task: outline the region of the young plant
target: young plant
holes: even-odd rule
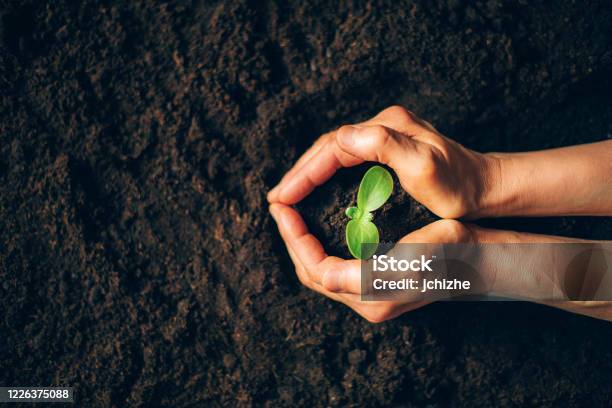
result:
[[[348,207],[345,213],[351,219],[348,223],[346,229],[346,240],[350,252],[356,259],[368,259],[374,254],[378,246],[379,240],[379,233],[377,227],[372,221],[373,216],[371,212],[376,210],[382,206],[389,198],[393,190],[393,180],[391,175],[387,170],[380,166],[372,166],[365,174],[360,184],[357,197],[357,207]]]

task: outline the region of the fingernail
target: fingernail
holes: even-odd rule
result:
[[[340,144],[344,145],[345,146],[352,146],[354,143],[354,139],[355,127],[351,126],[346,126],[344,127],[343,127],[341,132],[339,132],[338,136]]]

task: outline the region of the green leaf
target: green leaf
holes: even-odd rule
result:
[[[359,219],[359,220],[350,220],[346,228],[346,239],[349,250],[354,257],[358,259],[368,259],[375,253],[379,240],[379,235],[377,227],[370,221]],[[362,246],[362,244],[374,244],[370,245]]]
[[[346,240],[350,252],[356,259],[369,259],[375,252],[378,246],[379,240],[379,233],[377,227],[371,221],[373,217],[371,212],[382,206],[388,199],[392,193],[393,189],[393,179],[391,175],[387,170],[380,166],[372,166],[365,174],[360,184],[357,200],[357,207],[351,207],[347,209],[345,213],[352,220],[348,222],[346,229]]]
[[[393,179],[391,175],[387,170],[380,166],[372,166],[365,174],[360,184],[357,200],[357,206],[364,212],[370,212],[375,210],[382,206],[388,199],[392,193],[393,189]]]
[[[362,217],[363,213],[359,208],[355,207],[350,207],[346,209],[345,213],[348,218],[353,219],[358,219]]]

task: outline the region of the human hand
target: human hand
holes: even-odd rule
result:
[[[359,260],[347,260],[327,255],[321,243],[310,233],[298,212],[287,205],[275,203],[270,206],[270,211],[277,224],[301,283],[311,289],[349,307],[370,322],[377,323],[391,319],[440,299],[429,296],[419,296],[419,292],[413,292],[413,296],[391,301],[361,301],[361,265]],[[516,246],[508,246],[506,251],[503,245],[487,253],[494,257],[474,258],[477,275],[469,274],[473,283],[477,283],[470,293],[477,295],[491,294],[508,298],[528,299],[554,307],[606,320],[612,321],[612,301],[589,301],[571,302],[545,299],[552,294],[552,288],[560,279],[554,275],[564,271],[558,270],[548,270],[550,257],[542,253],[542,245],[525,258],[525,251],[516,252]],[[429,244],[454,243],[493,244],[574,243],[587,243],[576,239],[488,229],[452,220],[439,220],[409,234],[402,238],[398,243]],[[527,270],[524,265],[533,265]]]
[[[306,151],[280,182],[268,195],[269,202],[291,205],[300,201],[316,187],[328,180],[339,168],[355,166],[366,161],[376,161],[387,165],[395,171],[403,188],[412,196],[441,218],[475,218],[487,197],[490,185],[494,182],[497,165],[495,158],[472,151],[445,137],[435,130],[431,125],[400,106],[394,106],[384,110],[370,120],[356,125],[347,125],[320,137],[310,149]]]
[[[346,260],[332,256],[328,256],[318,239],[310,234],[302,218],[296,210],[284,204],[274,203],[270,207],[270,211],[277,224],[290,256],[295,266],[298,278],[303,285],[334,300],[341,302],[369,321],[377,323],[393,318],[408,311],[424,306],[432,301],[431,296],[399,301],[361,301],[361,266],[359,260]],[[454,243],[471,242],[472,234],[469,227],[460,222],[452,220],[439,220],[409,234],[398,242],[403,243]]]
[[[432,126],[401,107],[390,107],[370,120],[354,126],[346,126],[322,136],[297,162],[281,181],[267,196],[271,204],[270,209],[296,268],[297,275],[302,284],[330,298],[343,303],[371,322],[381,322],[431,302],[431,298],[400,302],[394,301],[361,302],[361,274],[360,261],[328,256],[320,242],[310,233],[298,212],[289,206],[298,202],[308,195],[315,187],[324,183],[341,167],[351,167],[367,161],[377,161],[389,165],[398,175],[403,187],[412,195],[440,216],[449,217],[466,215],[477,206],[480,192],[484,187],[484,178],[475,178],[487,164],[483,156],[464,148],[440,135]],[[399,242],[440,243],[470,242],[470,231],[464,224],[451,220],[440,220],[407,235]],[[342,143],[349,135],[353,137],[354,143]]]
[[[300,215],[290,207],[308,195],[315,187],[324,183],[341,167],[351,167],[367,161],[379,161],[395,170],[405,190],[439,216],[447,218],[474,218],[485,216],[571,213],[582,214],[608,214],[610,210],[608,182],[597,179],[611,165],[606,156],[612,146],[609,142],[524,154],[482,154],[469,150],[439,134],[432,126],[401,107],[390,107],[366,122],[352,126],[346,126],[324,135],[306,152],[268,195],[270,210],[278,225],[301,282],[308,287],[350,307],[369,321],[380,322],[429,303],[431,299],[414,299],[408,302],[385,301],[363,302],[360,297],[361,289],[360,265],[358,260],[348,261],[327,255],[321,244],[307,229]],[[450,220],[441,220],[405,236],[400,242],[437,243],[516,243],[575,242],[569,239],[486,229]],[[483,293],[491,292],[502,296],[541,299],[544,278],[540,273],[522,273],[517,280],[514,262],[486,262],[482,271]],[[566,167],[572,168],[581,178],[599,181],[587,184],[585,197],[600,197],[589,206],[551,208],[542,204],[556,194],[566,194],[562,177],[552,178],[554,182],[542,183],[538,176],[547,177],[551,171],[567,171]],[[612,302],[565,302],[540,300],[541,303],[612,321]]]

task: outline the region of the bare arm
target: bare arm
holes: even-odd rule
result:
[[[497,216],[538,216],[581,215],[612,216],[612,140],[602,142],[534,152],[501,154],[495,153],[485,155],[493,163],[490,167],[493,174],[488,190],[483,199],[481,209],[476,213],[476,217]]]
[[[577,146],[522,153],[481,153],[470,150],[440,134],[428,123],[400,107],[390,107],[366,122],[351,126],[344,126],[325,135],[307,151],[268,196],[269,201],[292,205],[299,201],[328,179],[341,167],[351,167],[367,161],[381,162],[393,168],[406,191],[440,217],[471,219],[507,216],[612,215],[612,140]]]
[[[440,134],[432,126],[401,107],[394,106],[363,123],[342,127],[321,137],[299,160],[268,195],[271,211],[278,224],[301,281],[309,287],[346,304],[371,321],[385,320],[428,303],[361,302],[358,297],[361,287],[359,263],[326,256],[321,244],[310,234],[298,213],[290,207],[304,198],[317,186],[326,182],[339,168],[350,167],[369,161],[385,163],[395,171],[404,189],[416,199],[442,218],[472,219],[495,216],[590,215],[612,215],[612,141],[526,153],[479,153],[466,148]],[[516,272],[522,261],[498,260],[489,262],[489,272],[494,274],[494,292],[509,297],[517,296],[574,312],[612,321],[612,302],[573,302],[545,300],[540,293],[543,276],[527,272],[517,278]],[[485,229],[446,219],[431,224],[406,236],[402,241],[428,243],[471,242],[511,243],[574,242],[579,241],[565,238]]]
[[[574,264],[574,271],[559,266],[568,263],[566,257],[573,258],[572,249],[578,249],[571,244],[577,244],[580,251],[589,250],[597,251],[603,247],[609,262],[612,241],[589,241],[572,238],[490,229],[466,224],[470,230],[473,242],[483,244],[510,244],[507,250],[483,251],[484,257],[490,259],[482,259],[481,268],[489,284],[488,293],[511,298],[519,298],[580,314],[604,320],[612,321],[612,297],[610,279],[587,271],[595,272],[598,268],[592,257],[585,257]],[[557,300],[553,289],[557,289],[556,294],[566,295],[586,287],[597,288],[598,285],[601,289],[600,300]],[[599,267],[599,272],[609,276],[612,266],[605,263]],[[579,299],[593,299],[590,294],[583,292]],[[576,274],[578,281],[566,279],[569,274]],[[526,244],[521,247],[517,247],[513,244]],[[548,246],[539,244],[562,244]],[[570,244],[564,249],[563,244]]]

